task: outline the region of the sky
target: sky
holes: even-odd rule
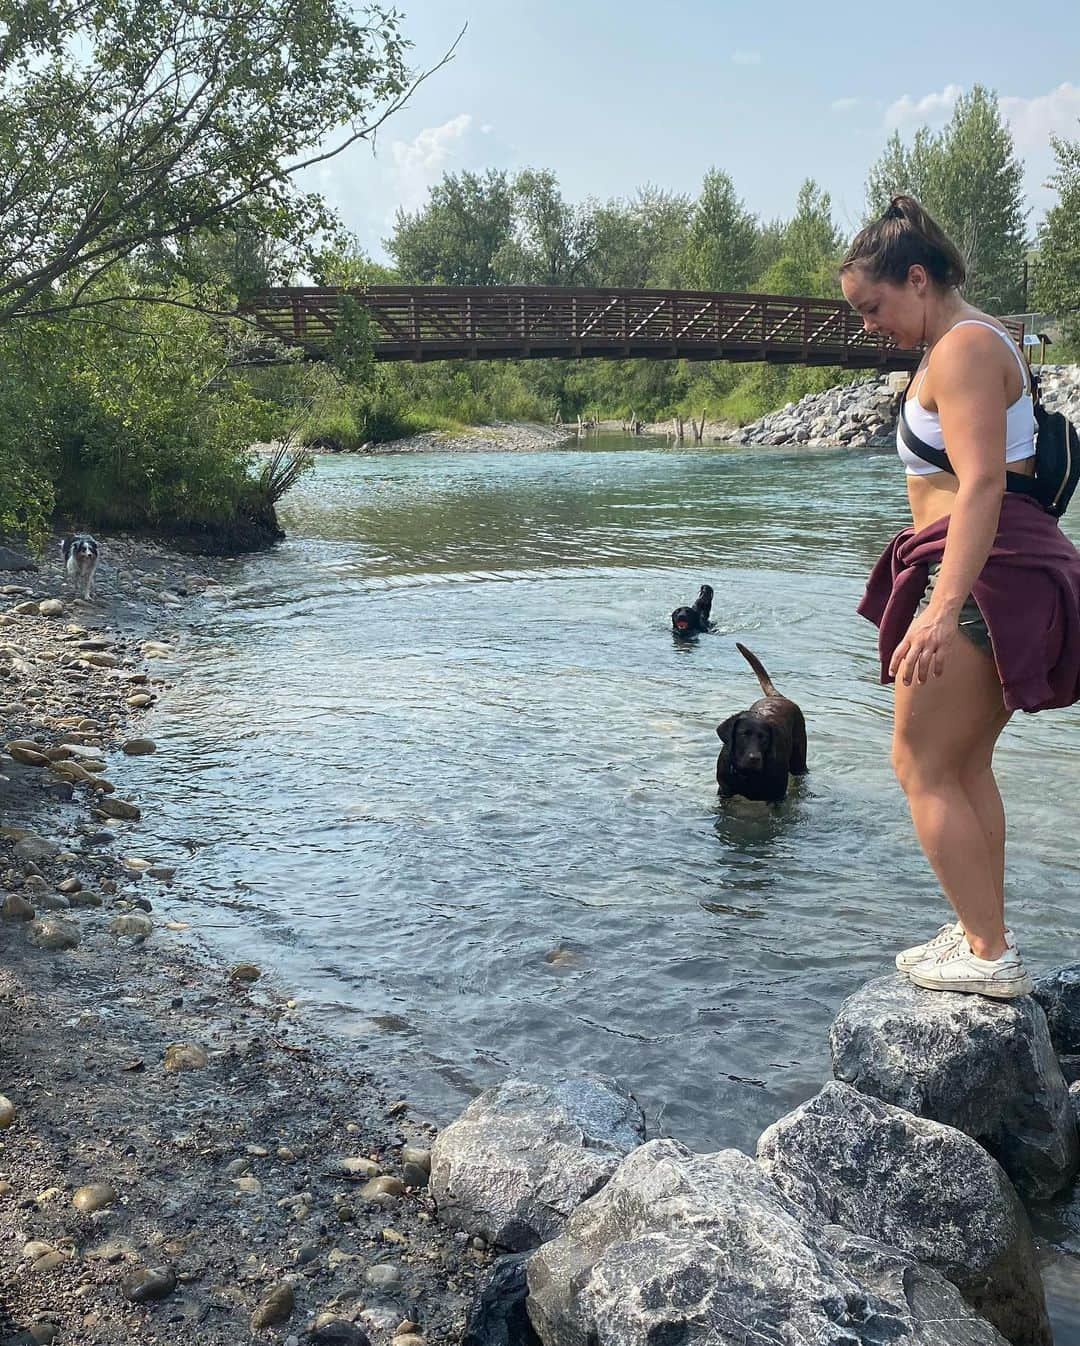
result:
[[[378,133],[374,149],[360,143],[311,173],[305,182],[325,194],[371,256],[381,261],[397,209],[417,209],[444,172],[551,168],[569,200],[627,198],[645,184],[693,195],[712,166],[728,172],[747,208],[764,219],[790,216],[801,181],[811,176],[831,195],[836,223],[847,236],[861,224],[867,172],[895,129],[907,143],[921,124],[937,131],[947,122],[957,97],[977,82],[995,90],[1023,164],[1032,231],[1056,195],[1044,185],[1054,166],[1049,134],[1080,139],[1080,4],[1078,0],[914,2],[892,5],[700,0],[415,0],[396,0],[415,70],[432,68],[465,29],[450,63],[430,77]]]

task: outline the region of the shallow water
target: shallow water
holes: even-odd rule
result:
[[[893,456],[826,451],[675,450],[612,438],[593,447],[532,454],[321,458],[282,511],[290,539],[272,553],[232,563],[227,596],[209,599],[184,645],[185,674],[155,715],[154,804],[138,837],[145,853],[183,860],[181,891],[198,895],[197,926],[277,974],[377,1070],[392,1070],[414,1104],[444,1120],[480,1088],[510,1073],[586,1068],[618,1076],[642,1101],[651,1128],[697,1148],[752,1147],[761,1128],[817,1089],[828,1073],[826,1031],[843,997],[890,967],[894,950],[933,931],[945,916],[887,763],[891,692],[877,683],[873,628],[853,612],[870,562],[905,517],[902,475]],[[998,766],[1010,819],[1010,916],[1036,969],[1075,956],[1077,864],[1073,798],[1080,761],[1080,712],[1016,718],[1003,737]],[[715,800],[716,723],[759,694],[734,640],[750,645],[808,717],[811,772],[780,808]],[[672,643],[667,613],[712,583],[717,631],[682,649]],[[123,767],[136,789],[148,767]]]

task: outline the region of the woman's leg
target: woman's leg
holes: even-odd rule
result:
[[[1005,950],[1003,896],[1004,816],[991,765],[994,745],[1009,717],[993,659],[962,635],[948,654],[942,675],[923,684],[896,684],[892,764],[908,800],[917,837],[977,956],[996,960]]]

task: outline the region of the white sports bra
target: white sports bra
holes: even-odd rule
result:
[[[1035,453],[1034,440],[1036,427],[1030,381],[1024,359],[1007,333],[987,322],[973,319],[960,321],[953,326],[980,325],[994,332],[1007,344],[1020,366],[1022,378],[1022,394],[1006,411],[1006,434],[1005,463],[1011,463],[1032,457]],[[924,369],[917,380],[912,395],[904,404],[905,417],[913,433],[929,447],[946,451],[938,414],[924,408],[918,399],[918,392],[928,369]],[[916,454],[903,443],[898,425],[896,441],[897,453],[908,475],[925,475],[941,470]]]

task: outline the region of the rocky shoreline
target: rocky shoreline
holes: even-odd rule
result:
[[[0,574],[0,696],[7,727],[0,766],[2,913],[0,921],[0,1346],[174,1342],[219,1346],[252,1339],[342,1345],[438,1346],[460,1340],[475,1283],[491,1256],[483,1239],[454,1235],[437,1222],[427,1184],[432,1128],[372,1078],[331,1056],[299,1008],[249,965],[227,966],[198,940],[198,903],[170,904],[171,870],[131,851],[123,830],[142,805],[119,797],[108,778],[111,763],[126,751],[147,781],[146,800],[152,808],[154,747],[148,716],[182,643],[182,625],[215,579],[211,566],[141,540],[111,538],[104,541],[96,601],[72,600],[56,566]]]
[[[745,445],[787,445],[808,447],[891,448],[895,443],[898,398],[908,381],[907,373],[876,376],[807,396],[733,432],[729,442]],[[1036,371],[1040,377],[1043,400],[1048,409],[1063,411],[1074,423],[1080,424],[1080,365],[1044,364]]]
[[[508,1080],[483,1094],[437,1136],[432,1153],[431,1184],[443,1220],[505,1249],[483,1293],[487,1331],[474,1346],[648,1346],[661,1341],[709,1346],[812,1341],[826,1346],[1053,1346],[1054,1336],[1030,1212],[1052,1198],[1063,1204],[1067,1228],[1080,1227],[1080,1082],[1080,963],[1040,977],[1035,993],[1012,1002],[920,990],[900,973],[869,982],[843,1003],[829,1033],[834,1080],[761,1133],[754,1157],[731,1149],[701,1155],[670,1139],[647,1140],[641,1109],[615,1080],[581,1074],[550,1081]]]

